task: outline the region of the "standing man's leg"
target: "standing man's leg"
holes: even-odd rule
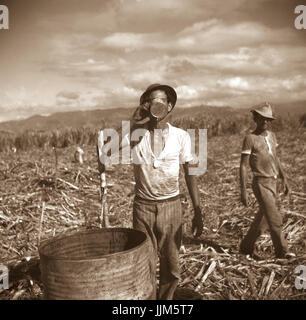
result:
[[[255,216],[255,217],[246,235],[241,242],[240,247],[240,252],[246,254],[252,254],[254,249],[255,243],[257,239],[268,227],[267,221],[264,215],[262,206],[260,201],[260,197],[258,192],[258,188],[256,185],[256,180],[255,182],[254,180],[252,185],[254,194],[259,204],[259,210]]]
[[[182,212],[180,198],[172,201],[157,204],[158,211],[157,216],[157,243],[160,253],[160,284],[158,298],[165,300],[173,300],[173,295],[176,289],[180,279],[179,256],[179,251],[181,243],[182,233]]]
[[[257,239],[260,235],[261,234],[261,230],[260,226],[264,218],[261,210],[259,210],[255,216],[255,217],[246,235],[241,242],[240,247],[240,252],[244,254],[252,254],[254,249],[255,243]]]
[[[276,257],[280,258],[284,257],[288,250],[287,242],[284,237],[282,230],[282,217],[280,213],[277,208],[276,201],[276,180],[268,178],[269,179],[261,179],[257,184],[259,199],[263,212],[268,224],[271,235],[272,240],[275,250]]]
[[[156,283],[157,279],[156,277],[157,255],[157,241],[153,231],[155,227],[156,223],[156,204],[150,204],[139,201],[138,202],[135,198],[133,208],[133,228],[140,231],[144,232],[147,236],[151,244],[150,248],[151,250],[150,259],[151,279],[153,287],[153,292],[151,297],[152,301],[156,299]]]

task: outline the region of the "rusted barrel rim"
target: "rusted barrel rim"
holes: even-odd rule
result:
[[[39,255],[44,258],[69,262],[92,261],[98,261],[105,258],[109,257],[113,257],[119,255],[127,254],[135,250],[145,243],[149,241],[147,236],[144,232],[137,230],[129,228],[105,228],[101,229],[85,231],[79,231],[72,234],[66,235],[60,235],[56,237],[43,241],[40,245],[38,249]],[[43,253],[44,248],[51,242],[55,242],[64,238],[69,238],[74,236],[78,234],[88,234],[106,232],[115,232],[113,231],[124,232],[135,232],[140,234],[144,236],[144,240],[138,245],[128,250],[121,251],[109,254],[102,255],[97,258],[91,258],[87,259],[87,258],[82,259],[78,257],[74,258],[69,258],[58,256],[48,255]]]

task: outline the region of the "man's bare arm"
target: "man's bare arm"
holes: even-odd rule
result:
[[[200,207],[200,203],[199,192],[197,183],[197,179],[195,175],[190,175],[189,172],[189,163],[184,163],[183,166],[187,187],[192,201],[194,209],[194,217],[192,221],[192,232],[196,231],[195,237],[196,236],[197,237],[201,235],[203,230],[203,218]]]
[[[183,164],[184,171],[186,183],[193,205],[194,208],[199,207],[200,203],[199,198],[199,194],[196,176],[194,175],[190,175],[189,172],[189,164],[187,163],[185,164]]]
[[[246,185],[247,187],[247,168],[249,161],[250,154],[241,154],[240,171],[240,180],[241,198],[241,202],[246,206],[248,206],[248,199]]]
[[[284,190],[285,195],[289,194],[291,191],[291,189],[288,182],[285,172],[281,163],[278,157],[276,155],[275,158],[278,165],[279,171],[279,175],[281,179],[283,184]]]

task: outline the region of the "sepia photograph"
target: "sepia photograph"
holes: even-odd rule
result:
[[[0,301],[23,300],[94,300],[113,301],[104,312],[110,316],[166,317],[200,315],[210,301],[271,301],[306,300],[306,2],[301,0],[87,0],[0,0]]]

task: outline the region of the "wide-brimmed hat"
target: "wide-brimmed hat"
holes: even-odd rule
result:
[[[275,117],[273,115],[272,107],[270,103],[266,102],[264,102],[260,104],[253,107],[251,111],[252,112],[254,113],[255,112],[257,113],[263,117],[271,119],[273,119],[274,121]]]
[[[172,104],[173,107],[171,108],[173,109],[175,105],[177,100],[177,96],[176,92],[171,86],[159,84],[157,83],[149,86],[141,96],[140,99],[140,104],[143,104],[146,100],[150,94],[152,92],[156,90],[164,90],[166,93],[168,97],[168,98]]]

